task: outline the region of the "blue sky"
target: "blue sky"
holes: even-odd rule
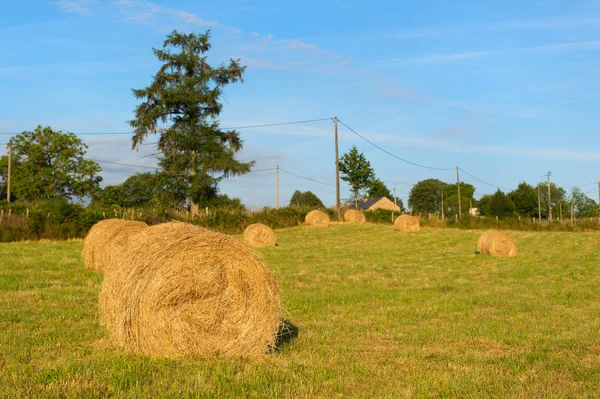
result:
[[[336,0],[328,2],[228,1],[61,0],[57,1],[6,2],[0,15],[0,32],[4,38],[0,47],[0,91],[0,132],[9,133],[32,129],[39,124],[71,132],[129,132],[128,122],[137,103],[130,90],[148,85],[159,66],[150,49],[161,46],[166,34],[174,29],[186,32],[211,30],[213,47],[208,58],[214,64],[238,57],[248,66],[244,83],[226,87],[222,127],[264,124],[338,116],[346,125],[398,156],[420,164],[442,168],[459,167],[491,185],[487,185],[463,173],[460,179],[476,186],[476,198],[499,187],[513,190],[521,180],[535,185],[550,170],[553,182],[566,187],[600,181],[600,112],[600,3],[596,1],[481,1],[373,2]],[[240,130],[246,145],[239,158],[256,161],[256,169],[276,167],[334,185],[333,124],[329,120],[315,123]],[[405,200],[414,182],[432,177],[455,182],[455,171],[437,171],[416,167],[388,156],[340,126],[340,153],[355,145],[366,154],[377,174],[390,188],[395,187]],[[90,158],[146,166],[156,165],[152,145],[132,152],[129,136],[84,136]],[[222,192],[239,197],[250,206],[275,205],[275,172],[267,171],[232,179],[222,184]],[[335,203],[335,188],[281,173],[280,201],[284,205],[296,189],[313,191],[329,205]],[[146,170],[102,163],[104,184],[117,184],[133,173]],[[596,185],[581,186],[593,198],[597,198]],[[0,135],[1,144],[11,136]],[[342,198],[349,196],[343,187]]]

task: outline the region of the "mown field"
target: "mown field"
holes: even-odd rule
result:
[[[105,330],[98,324],[97,301],[103,275],[84,269],[80,257],[83,242],[0,243],[0,397],[353,397],[600,397],[600,233],[574,233],[511,232],[519,245],[517,258],[493,258],[475,254],[479,231],[447,229],[424,229],[418,234],[397,234],[392,227],[379,225],[353,226],[335,225],[326,229],[292,228],[276,231],[278,247],[259,250],[278,280],[285,316],[298,328],[298,335],[276,353],[259,360],[186,358],[178,360],[156,359],[121,352],[108,344]]]

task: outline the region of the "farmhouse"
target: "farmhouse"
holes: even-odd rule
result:
[[[351,209],[371,210],[382,209],[391,210],[400,212],[400,207],[386,197],[376,197],[378,198],[371,199],[365,198],[364,202],[358,203],[357,208],[354,203],[348,206]]]

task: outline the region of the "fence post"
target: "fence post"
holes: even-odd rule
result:
[[[27,208],[26,211],[26,219],[28,219],[29,215],[29,208]]]
[[[12,208],[9,208],[8,215],[8,220],[12,219],[11,218]]]

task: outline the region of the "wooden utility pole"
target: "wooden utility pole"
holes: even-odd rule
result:
[[[394,202],[397,207],[397,198],[396,193],[396,189],[394,186]],[[600,183],[599,186],[600,188]]]
[[[598,199],[599,215],[599,224],[600,222],[600,182],[598,182]]]
[[[335,156],[336,178],[336,205],[338,216],[338,220],[341,221],[342,219],[341,213],[340,194],[340,189],[339,166],[339,161],[338,138],[338,119],[335,115],[333,119],[334,123],[335,147]]]
[[[443,188],[442,186],[441,195],[441,218],[443,222],[445,217],[444,212],[444,197]]]
[[[460,193],[460,185],[459,172],[459,168],[460,167],[456,166],[457,185],[458,201],[458,218],[461,218],[462,216],[461,198]]]
[[[562,221],[563,218],[562,213],[562,202],[560,202],[559,207],[560,210],[559,219],[560,220]]]
[[[548,180],[548,184],[547,182],[548,188],[548,220],[551,221],[552,221],[552,214],[551,195],[551,191],[550,180],[551,172],[548,172],[547,176]]]
[[[574,225],[574,214],[573,199],[571,199],[570,206],[570,212],[572,225]]]
[[[540,183],[538,182],[538,218],[538,222],[541,222],[541,194]]]
[[[276,209],[279,209],[279,167],[277,164],[276,169]]]
[[[9,144],[8,159],[8,163],[7,184],[7,199],[8,203],[10,203],[11,191],[11,182],[12,162],[12,141],[9,141],[8,146]],[[600,183],[599,186],[600,188]]]

